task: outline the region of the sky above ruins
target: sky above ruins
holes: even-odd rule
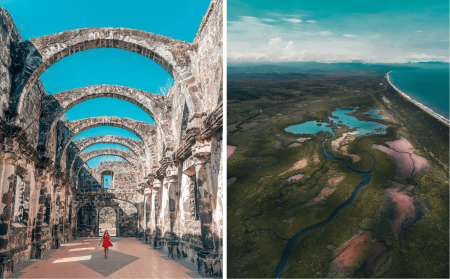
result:
[[[449,2],[445,0],[431,1],[403,0],[393,1],[389,0],[371,1],[348,0],[344,1],[327,0],[319,1],[300,1],[290,0],[280,1],[258,0],[229,0],[227,5],[228,23],[228,60],[293,61],[338,62],[360,61],[370,63],[395,63],[421,61],[448,61],[449,35]]]
[[[152,1],[130,0],[126,1],[106,0],[67,0],[63,1],[57,0],[36,1],[32,0],[0,0],[0,6],[6,9],[11,15],[24,40],[74,29],[92,27],[109,27],[138,29],[162,35],[189,42],[193,41],[211,0],[185,1],[181,0],[169,1]],[[166,71],[152,60],[135,53],[119,49],[94,49],[74,54],[63,59],[48,69],[40,78],[49,94],[86,86],[100,84],[112,84],[135,88],[155,93],[160,93],[160,87],[164,86],[171,77]],[[102,116],[113,116],[124,117],[153,124],[153,119],[139,107],[129,102],[113,98],[99,98],[86,101],[70,109],[66,114],[70,121],[91,117]],[[75,139],[103,135],[114,135],[134,138],[140,140],[137,136],[123,129],[103,126],[87,130],[81,134]],[[98,165],[99,161],[112,156],[95,158],[88,162],[91,167]],[[103,145],[96,145],[88,150],[106,147]]]

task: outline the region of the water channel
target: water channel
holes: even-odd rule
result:
[[[349,200],[335,209],[331,215],[323,222],[307,228],[299,232],[292,238],[288,242],[277,268],[274,278],[280,278],[284,271],[288,259],[293,246],[299,237],[307,233],[320,228],[330,223],[339,212],[351,204],[361,188],[369,183],[371,179],[370,172],[361,172],[355,171],[349,168],[344,160],[336,158],[325,149],[325,142],[329,139],[325,139],[322,143],[323,152],[325,153],[328,160],[334,160],[341,161],[343,165],[353,172],[363,176],[363,180],[354,190]],[[329,120],[338,120],[338,122],[346,125],[351,129],[356,127],[357,128],[353,133],[358,135],[379,134],[385,134],[387,126],[373,121],[359,121],[356,117],[347,115],[347,113],[351,113],[356,111],[356,108],[352,110],[342,110],[338,109],[332,112],[333,117]],[[323,123],[314,121],[310,121],[299,124],[290,126],[286,128],[286,131],[298,134],[315,134],[320,131],[331,131],[334,136],[334,131],[329,127],[325,126],[329,123]],[[317,125],[317,123],[321,123],[321,125]]]

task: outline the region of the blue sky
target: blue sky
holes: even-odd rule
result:
[[[228,42],[228,60],[235,60],[347,62],[358,61],[376,63],[380,62],[395,63],[425,61],[449,61],[449,1],[445,0],[433,1],[393,0],[367,1],[353,0],[337,1],[333,0],[307,1],[286,0],[282,1],[254,0],[229,0],[227,5],[228,23],[227,30]]]
[[[47,0],[43,1],[29,0],[0,0],[0,6],[6,9],[12,16],[24,40],[32,38],[56,33],[67,30],[90,27],[119,27],[143,30],[167,36],[192,43],[211,0],[184,1],[180,0],[168,1],[153,1],[131,0],[126,1],[108,0]],[[80,87],[99,84],[111,84],[131,87],[159,94],[159,88],[165,85],[170,76],[164,69],[151,60],[138,54],[118,49],[95,49],[77,53],[61,60],[47,70],[41,77],[43,83],[47,91],[51,94]],[[150,116],[134,104],[122,100],[111,98],[100,98],[86,101],[74,107],[66,113],[70,121],[74,120],[97,116],[119,116],[154,124]],[[112,127],[97,127],[81,133],[76,139],[101,135],[115,135],[140,139],[135,135],[123,129]],[[101,158],[93,158],[97,165]],[[89,149],[103,147],[99,145]],[[88,163],[93,166],[92,162]]]

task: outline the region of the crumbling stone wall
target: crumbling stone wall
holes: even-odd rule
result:
[[[223,35],[223,0],[211,1],[211,5],[204,17],[193,43],[197,47],[196,58],[191,60],[193,64],[191,67],[194,71],[199,81],[202,85],[203,95],[203,111],[207,113],[207,114],[215,110],[222,101],[223,87]]]
[[[18,55],[18,45],[22,40],[20,33],[19,33],[11,16],[4,8],[0,8],[0,18],[2,19],[0,22],[0,105],[0,116],[2,119],[6,119],[4,109],[8,109],[9,96],[10,90],[13,82],[14,74],[12,71],[13,65],[14,57]]]
[[[138,191],[137,182],[137,174],[134,167],[129,162],[123,161],[115,161],[111,162],[101,162],[99,166],[92,170],[93,177],[98,181],[102,181],[102,175],[104,171],[113,171],[113,180],[112,187],[108,192],[123,192]]]

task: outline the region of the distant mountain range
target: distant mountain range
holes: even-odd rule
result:
[[[350,63],[329,63],[307,62],[279,62],[229,61],[227,69],[228,75],[232,76],[238,74],[282,73],[320,74],[324,74],[332,72],[352,72],[356,74],[360,73],[365,74],[369,73],[383,75],[392,70],[409,70],[417,68],[434,68],[449,67],[449,63],[435,62],[430,62],[387,64],[366,64],[358,62]]]

